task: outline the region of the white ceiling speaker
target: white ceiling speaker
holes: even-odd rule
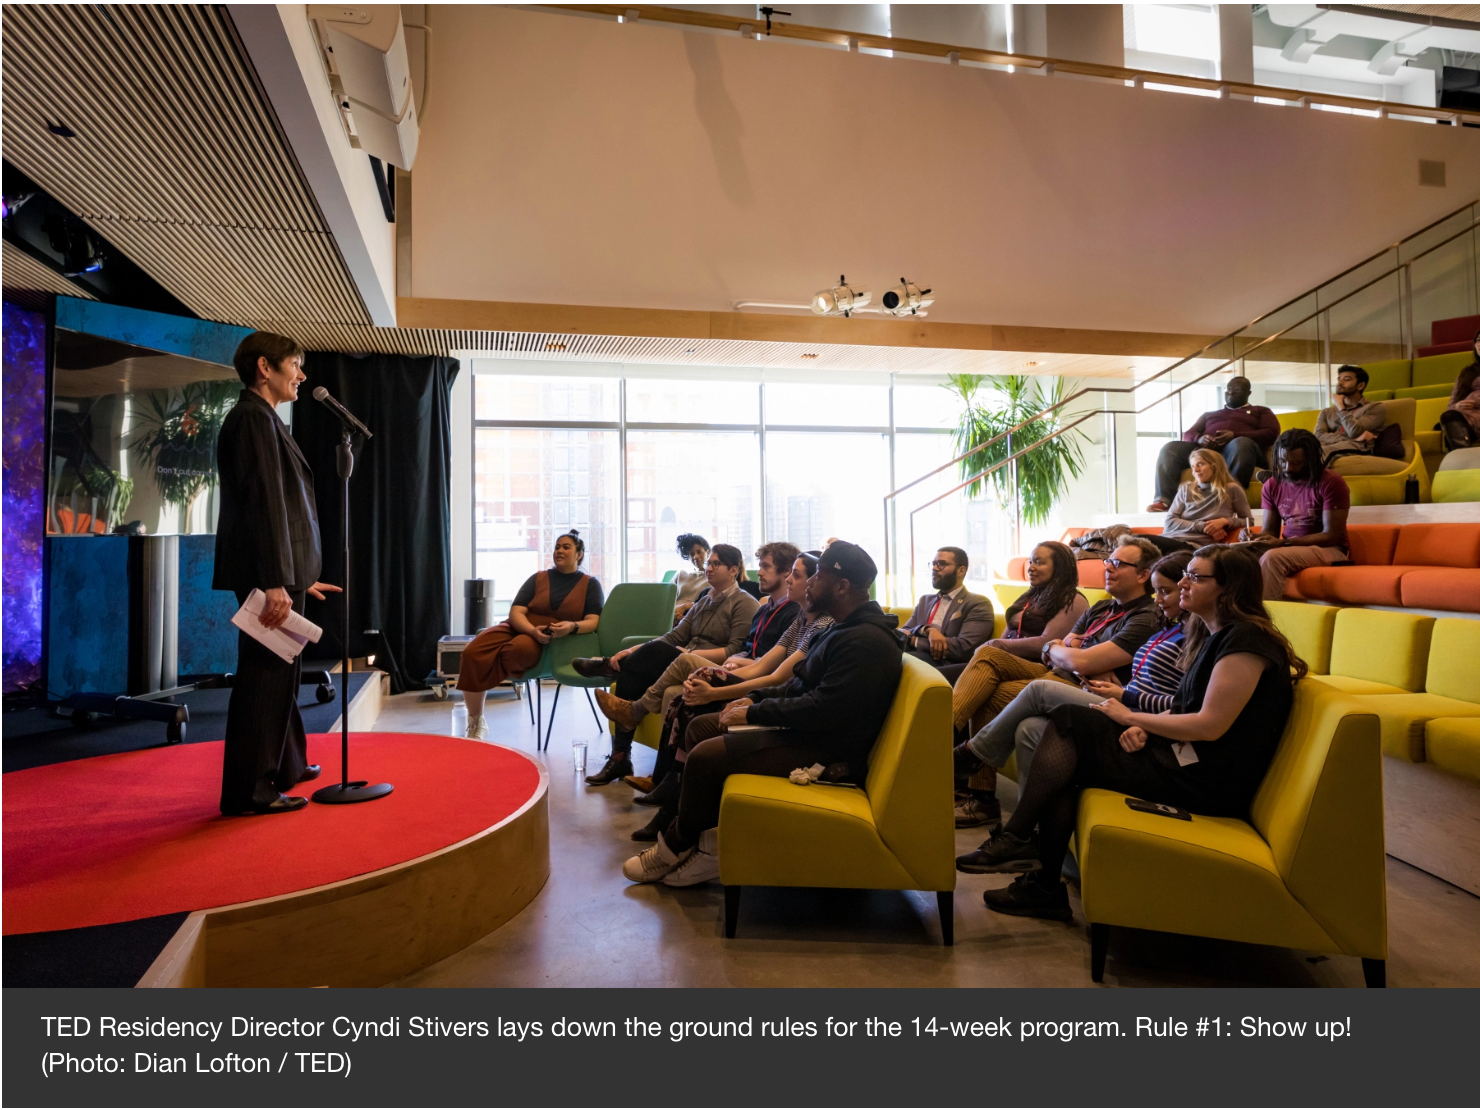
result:
[[[812,298],[810,306],[813,313],[823,316],[849,316],[870,303],[872,296],[871,292],[857,292],[848,285],[844,275],[840,275],[839,286],[817,292]]]
[[[409,171],[415,158],[420,135],[401,14],[400,5],[345,6],[316,4],[307,7],[335,97],[340,117],[352,145],[389,164]]]
[[[927,315],[922,310],[933,303],[932,290],[928,288],[922,289],[916,284],[901,277],[900,285],[887,291],[881,299],[881,312],[892,316]]]

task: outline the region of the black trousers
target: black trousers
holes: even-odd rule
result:
[[[670,664],[682,654],[682,650],[660,640],[653,640],[639,647],[620,662],[615,687],[616,696],[628,701],[634,701],[642,697],[651,685],[659,679]],[[613,753],[630,752],[633,736],[631,732],[619,729],[613,738]]]
[[[307,765],[305,732],[297,703],[302,655],[289,664],[243,631],[238,634],[238,660],[228,709],[220,807],[224,814],[237,814],[255,805],[269,804],[299,781]],[[303,613],[305,593],[290,593],[294,611]],[[238,602],[244,602],[248,592],[238,591]]]
[[[1165,444],[1159,454],[1156,470],[1156,496],[1168,504],[1173,500],[1180,484],[1182,471],[1188,468],[1191,452],[1200,445],[1180,440],[1172,440]],[[1268,464],[1266,453],[1254,440],[1247,437],[1236,437],[1220,450],[1234,480],[1242,486],[1247,486],[1255,470]]]

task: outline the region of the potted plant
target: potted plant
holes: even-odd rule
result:
[[[218,485],[219,477],[216,465],[216,447],[222,423],[236,401],[241,386],[234,379],[193,382],[179,389],[158,390],[147,394],[147,406],[141,405],[137,418],[141,428],[131,447],[142,468],[152,468],[154,480],[164,501],[181,509],[181,532],[188,531],[191,509],[198,495]]]
[[[1066,397],[1073,387],[1063,378],[1046,379],[1027,375],[997,376],[953,374],[947,387],[960,396],[964,406],[954,435],[959,456],[1001,435],[997,440],[959,463],[962,478],[979,477],[967,489],[968,497],[980,497],[989,481],[999,500],[1015,505],[1018,524],[1043,525],[1057,501],[1065,494],[1070,480],[1079,476],[1083,468],[1082,432],[1075,430],[1046,439],[1064,424],[1062,411],[1029,422],[1008,436],[1002,434]],[[1014,461],[983,477],[985,471],[1033,443],[1039,444]]]

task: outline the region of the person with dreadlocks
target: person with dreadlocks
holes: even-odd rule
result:
[[[1321,442],[1313,432],[1302,429],[1284,430],[1275,443],[1275,475],[1262,486],[1263,527],[1254,549],[1259,552],[1266,601],[1283,598],[1287,579],[1307,567],[1329,565],[1348,560],[1347,520],[1351,503],[1348,485],[1340,475],[1326,469]]]

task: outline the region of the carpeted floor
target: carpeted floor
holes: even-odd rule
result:
[[[70,761],[13,773],[5,777],[3,867],[5,934],[32,933],[110,924],[270,897],[362,875],[451,845],[503,820],[526,803],[538,789],[541,769],[531,758],[501,747],[445,736],[369,732],[352,737],[350,773],[395,784],[394,794],[364,805],[311,805],[299,812],[269,817],[222,817],[217,810],[221,756],[219,743],[191,744]],[[293,791],[304,795],[332,780],[340,765],[338,734],[309,736],[309,760],[325,765],[325,777]]]

